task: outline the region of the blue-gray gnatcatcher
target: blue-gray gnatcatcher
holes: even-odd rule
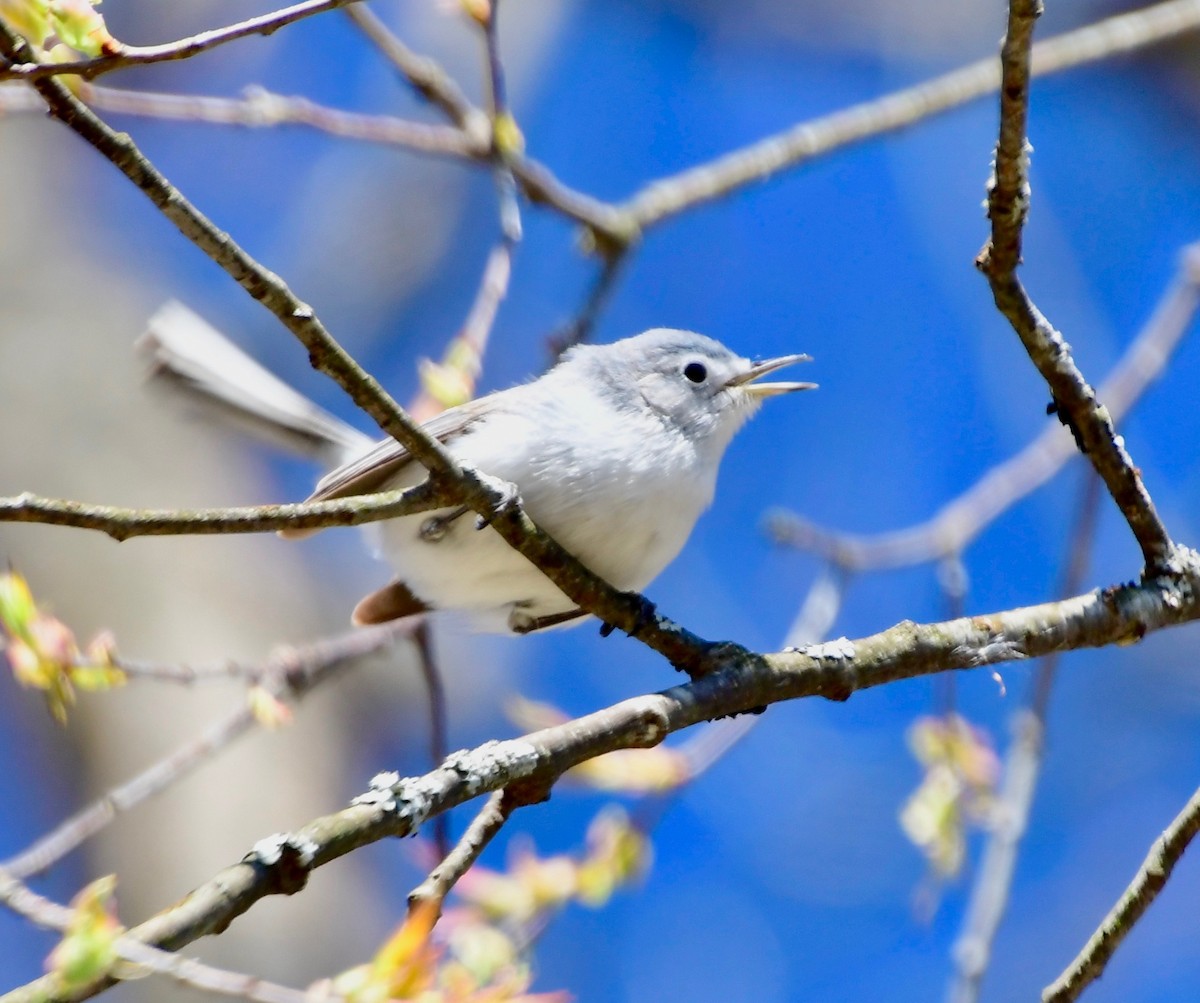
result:
[[[794,354],[753,364],[712,339],[688,331],[657,329],[607,345],[582,345],[568,351],[556,366],[535,380],[447,410],[423,426],[460,461],[517,486],[529,517],[590,569],[621,590],[642,591],[678,553],[713,497],[720,460],[734,435],[766,397],[815,387],[804,382],[759,382],[762,377],[808,357]],[[170,303],[156,314],[141,345],[153,355],[154,371],[254,427],[338,466],[320,481],[310,500],[324,500],[419,484],[426,472],[395,439],[376,443],[310,402],[252,361],[187,308]],[[388,520],[373,527],[381,554],[395,567],[397,579],[359,602],[352,617],[357,624],[377,623],[434,609],[465,610],[476,629],[524,632],[575,622],[585,615],[537,569],[490,528],[478,529],[465,510],[446,509]],[[283,536],[303,536],[307,531],[284,531]]]

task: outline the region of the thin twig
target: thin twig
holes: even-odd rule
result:
[[[796,617],[788,629],[782,647],[790,648],[819,643],[829,635],[840,611],[849,579],[843,570],[827,564],[811,585]],[[684,778],[687,783],[694,783],[751,733],[764,718],[763,714],[750,713],[720,718],[699,729],[696,735],[681,743],[673,750],[684,763]],[[683,791],[682,783],[656,798],[648,799],[639,806],[635,818],[635,826],[643,833],[650,833],[670,804]]]
[[[197,665],[154,662],[143,659],[130,659],[118,654],[113,656],[113,666],[129,678],[172,683],[188,686],[213,682],[227,682],[235,680],[250,684],[261,683],[268,673],[267,667],[261,664],[245,663],[230,659]],[[91,663],[81,659],[78,664],[82,667]]]
[[[1094,471],[1085,471],[1076,510],[1077,515],[1059,595],[1070,595],[1082,588],[1091,559],[1099,518],[1101,491],[1101,485]],[[1033,689],[1029,701],[1029,709],[1044,728],[1047,718],[1051,691],[1062,653],[1054,653],[1041,660],[1034,676]]]
[[[221,969],[147,944],[129,936],[117,937],[113,947],[117,957],[142,969],[138,974],[149,972],[167,977],[187,986],[209,992],[264,1003],[306,1003],[312,998],[304,992],[256,977]],[[0,866],[0,903],[37,925],[54,930],[65,930],[74,917],[74,910],[35,893],[14,875]],[[322,996],[323,1000],[338,1000],[338,996]]]
[[[430,763],[434,767],[443,762],[449,753],[448,740],[447,710],[443,680],[433,649],[431,630],[427,618],[422,618],[416,625],[413,632],[413,639],[417,650],[418,660],[428,699],[430,728],[429,741]],[[439,815],[434,821],[434,844],[440,857],[445,857],[449,851],[448,815]]]
[[[967,548],[982,531],[1010,507],[1047,481],[1078,453],[1072,440],[1055,424],[1049,424],[1039,436],[1015,455],[990,470],[965,492],[945,505],[930,520],[909,528],[871,536],[836,533],[816,526],[791,513],[775,512],[767,517],[767,530],[778,542],[814,552],[849,571],[899,567],[932,561]],[[1193,323],[1200,300],[1200,245],[1192,244],[1182,251],[1179,270],[1151,317],[1096,393],[1107,402],[1113,421],[1120,422],[1164,369],[1167,361]]]
[[[514,245],[520,234],[519,220],[515,238],[506,232],[498,245],[491,251],[484,269],[476,296],[462,329],[462,338],[472,349],[477,358],[482,358],[501,302],[507,294],[511,274]]]
[[[28,493],[0,499],[0,522],[24,522],[65,526],[102,532],[118,541],[140,536],[232,534],[267,532],[288,528],[317,528],[358,525],[436,509],[456,500],[458,496],[429,480],[411,488],[326,501],[257,506],[191,510],[171,509],[137,509],[45,498]]]
[[[492,793],[452,850],[442,854],[443,859],[408,896],[409,910],[424,903],[436,902],[439,909],[446,896],[462,876],[471,868],[488,844],[501,829],[517,806],[517,802],[502,789]]]
[[[1168,828],[1155,841],[1133,880],[1080,953],[1061,975],[1042,994],[1043,1003],[1069,1003],[1077,998],[1086,987],[1101,976],[1114,951],[1134,927],[1165,885],[1175,865],[1200,829],[1200,789],[1198,789]]]
[[[246,88],[241,97],[232,98],[121,89],[80,82],[78,96],[93,109],[135,116],[258,128],[286,125],[303,125],[336,137],[409,148],[421,152],[473,159],[487,159],[489,147],[456,127],[415,122],[388,115],[364,114],[322,105],[305,97],[276,94],[258,86]]]
[[[1030,55],[1034,25],[1041,12],[1041,0],[1010,0],[1008,27],[1001,54],[1000,133],[996,149],[994,175],[989,185],[988,214],[992,224],[991,235],[976,263],[988,280],[998,309],[1005,315],[1049,386],[1059,418],[1070,428],[1079,448],[1093,464],[1128,523],[1142,551],[1147,577],[1170,572],[1177,568],[1175,548],[1120,437],[1116,435],[1111,417],[1075,364],[1068,345],[1031,300],[1016,274],[1021,258],[1022,235],[1030,200],[1027,124],[1031,74]]]
[[[806,122],[695,167],[648,184],[627,201],[615,207],[615,216],[640,231],[702,204],[714,201],[784,170],[793,169],[817,157],[876,136],[903,129],[996,91],[1000,85],[1000,72],[992,56],[920,84]],[[1047,75],[1150,46],[1200,28],[1200,0],[1171,0],[1103,20],[1034,45],[1034,75]]]
[[[556,329],[547,339],[551,356],[556,360],[568,349],[588,340],[600,314],[608,302],[623,264],[632,252],[628,247],[612,249],[609,253],[602,254],[601,264],[589,287],[582,304],[571,319]]]
[[[149,46],[131,46],[118,43],[117,51],[113,54],[56,63],[43,63],[14,57],[10,51],[1,53],[11,65],[0,67],[0,79],[42,80],[64,73],[77,74],[87,79],[124,67],[184,59],[235,40],[254,35],[268,35],[285,26],[306,18],[358,2],[358,0],[305,0],[300,3],[228,26],[204,32],[175,41]]]
[[[523,140],[517,132],[517,127],[508,104],[504,70],[500,54],[497,30],[500,0],[490,0],[486,18],[481,22],[486,59],[489,109],[490,113],[493,169],[497,191],[501,230],[503,237],[502,250],[507,250],[509,257],[522,238],[522,222],[516,194],[516,183],[509,159],[510,155],[518,153]],[[500,287],[500,296],[507,287],[506,280]]]
[[[409,49],[383,22],[370,8],[364,5],[344,7],[343,12],[379,50],[384,57],[399,71],[422,98],[437,107],[460,128],[484,144],[490,146],[490,124],[485,113],[474,107],[453,78],[433,59],[421,56]]]
[[[1052,653],[1039,662],[1030,706],[1014,715],[1010,742],[1003,769],[1004,782],[990,816],[988,838],[972,888],[960,934],[953,947],[954,972],[947,995],[947,1003],[975,1003],[991,958],[992,946],[1006,910],[1017,859],[1037,788],[1044,750],[1048,697],[1060,653]],[[1075,525],[1072,530],[1060,594],[1071,595],[1082,586],[1094,540],[1102,485],[1092,469],[1085,469]]]
[[[473,105],[454,81],[435,60],[412,52],[368,7],[347,7],[344,12],[361,29],[393,66],[423,98],[440,109],[451,121],[475,140],[491,149],[493,141],[492,124],[487,113]],[[526,197],[533,203],[549,206],[579,223],[592,235],[597,247],[623,247],[636,239],[637,233],[627,216],[608,204],[571,188],[558,179],[547,166],[514,151],[508,155],[509,166]]]
[[[21,879],[43,872],[109,824],[117,816],[165,790],[259,723],[251,708],[243,703],[190,740],[126,781],[114,787],[55,827],[19,854],[0,864],[9,874]],[[270,657],[259,669],[264,684],[273,696],[287,702],[300,700],[315,686],[373,656],[405,634],[407,629],[390,626],[357,630],[337,639],[281,650]]]

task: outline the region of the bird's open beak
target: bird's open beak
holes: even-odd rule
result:
[[[728,387],[745,386],[746,392],[755,397],[762,398],[803,390],[815,389],[819,385],[809,382],[780,382],[762,383],[756,382],[761,378],[780,369],[797,363],[811,361],[811,357],[805,354],[796,354],[784,356],[755,363],[746,371],[734,377],[727,382]]]

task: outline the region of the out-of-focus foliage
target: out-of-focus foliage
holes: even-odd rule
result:
[[[995,786],[999,776],[1000,764],[988,735],[955,713],[942,717],[922,716],[908,730],[909,745],[924,770],[923,781],[901,809],[900,822],[909,839],[924,853],[937,877],[948,878],[957,875],[964,862],[967,825],[984,823],[994,802]]]
[[[68,707],[75,702],[75,689],[98,691],[125,684],[126,676],[115,664],[115,642],[110,632],[101,632],[81,651],[71,630],[58,619],[38,608],[23,576],[11,571],[0,576],[0,648],[6,655],[15,677],[22,686],[43,691],[50,713],[61,724],[66,722]]]

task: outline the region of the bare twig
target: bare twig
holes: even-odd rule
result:
[[[427,618],[421,618],[414,628],[413,637],[418,655],[418,660],[428,699],[430,728],[429,741],[430,765],[434,767],[443,762],[449,752],[447,735],[448,731],[445,691],[441,673],[434,652],[430,627]],[[434,844],[440,856],[445,857],[449,851],[448,817],[440,814],[434,821]]]
[[[387,115],[365,114],[329,107],[302,97],[277,94],[257,86],[246,88],[241,97],[232,98],[121,89],[80,82],[78,96],[93,109],[136,116],[260,128],[287,125],[303,125],[336,137],[410,148],[421,152],[474,159],[486,159],[489,147],[456,127],[415,122]],[[28,93],[27,89],[5,88],[15,94]]]
[[[1030,299],[1015,272],[1021,260],[1022,233],[1029,206],[1029,147],[1026,130],[1031,73],[1030,54],[1034,24],[1041,11],[1041,0],[1010,0],[1008,28],[1001,55],[1000,136],[996,147],[994,176],[989,186],[988,213],[992,223],[992,234],[976,262],[990,283],[996,305],[1007,318],[1049,386],[1059,418],[1069,427],[1078,445],[1101,476],[1141,547],[1148,577],[1176,569],[1175,548],[1120,437],[1115,434],[1112,418],[1074,363],[1068,345]]]
[[[1060,653],[1052,653],[1039,662],[1030,707],[1017,713],[1012,722],[1012,734],[1003,769],[1004,780],[995,805],[990,813],[988,838],[966,910],[962,930],[952,950],[955,968],[947,996],[948,1003],[975,1003],[991,958],[992,945],[1006,910],[1017,858],[1037,788],[1044,748],[1048,697]],[[1070,596],[1082,586],[1093,543],[1101,495],[1100,482],[1093,470],[1086,470],[1063,576],[1061,594]]]
[[[269,673],[269,667],[262,664],[249,664],[230,659],[197,665],[154,662],[144,659],[130,659],[118,654],[113,656],[113,666],[129,678],[174,683],[186,686],[214,682],[228,682],[232,680],[253,684],[262,682]],[[90,664],[83,658],[79,662],[80,667]]]
[[[364,5],[346,6],[342,11],[366,36],[404,77],[422,98],[439,108],[452,122],[485,145],[490,146],[491,128],[485,113],[474,107],[453,78],[434,60],[414,53],[394,34],[372,10]]]
[[[1085,471],[1076,510],[1077,515],[1061,585],[1060,594],[1064,596],[1074,594],[1083,586],[1093,550],[1099,516],[1101,485],[1094,471]],[[1054,653],[1041,660],[1034,676],[1033,687],[1029,702],[1030,709],[1038,721],[1044,726],[1047,718],[1050,694],[1062,653]]]
[[[105,828],[115,817],[163,791],[259,723],[251,708],[243,703],[195,737],[132,778],[110,789],[89,805],[81,809],[16,856],[0,864],[13,877],[22,879],[45,871],[93,835]],[[261,678],[271,694],[284,701],[299,700],[315,686],[370,657],[405,634],[407,629],[390,626],[358,630],[336,639],[276,652],[260,669]]]
[[[0,79],[42,80],[63,73],[77,74],[89,79],[122,67],[185,59],[212,48],[252,35],[269,35],[291,23],[354,3],[359,0],[303,0],[303,2],[228,26],[204,32],[176,41],[148,46],[119,45],[115,54],[55,63],[43,63],[14,57],[11,52],[0,53],[10,62],[8,66],[0,65]]]
[[[454,81],[436,61],[413,52],[365,6],[346,7],[346,13],[421,96],[437,107],[475,141],[492,148],[492,123],[487,113],[471,104]],[[584,226],[592,234],[597,247],[623,247],[637,238],[637,232],[626,216],[610,205],[564,185],[546,166],[519,153],[513,152],[508,155],[508,163],[525,196],[532,202],[550,206]]]
[[[446,896],[462,876],[471,868],[485,848],[505,824],[518,803],[503,790],[494,791],[472,821],[452,851],[443,854],[442,862],[408,895],[409,909],[428,902],[436,902],[439,909]]]
[[[602,255],[602,261],[580,307],[571,319],[556,329],[548,338],[548,345],[551,356],[556,359],[569,348],[588,340],[599,315],[606,305],[614,288],[622,265],[631,253],[629,247],[611,249]]]
[[[326,501],[243,507],[192,510],[168,509],[135,509],[44,498],[28,493],[0,499],[0,522],[28,522],[66,526],[102,532],[118,541],[140,536],[232,534],[265,532],[288,528],[313,528],[360,525],[389,518],[432,510],[457,500],[457,496],[430,479],[412,488]]]
[[[963,494],[946,504],[930,520],[910,528],[872,536],[836,533],[816,526],[790,513],[776,512],[767,518],[768,530],[779,542],[815,552],[848,571],[898,567],[933,561],[965,549],[996,518],[1057,473],[1077,452],[1073,442],[1056,424],[1050,424],[1033,442],[1009,459],[993,468]],[[1200,301],[1200,245],[1191,245],[1182,252],[1179,271],[1152,316],[1096,393],[1106,402],[1114,422],[1123,419],[1161,372],[1193,321]]]
[[[487,743],[472,751],[454,754],[437,770],[418,778],[377,777],[370,793],[342,812],[315,820],[297,832],[275,838],[269,859],[256,850],[241,863],[228,867],[179,902],[131,931],[138,939],[171,950],[225,927],[266,895],[298,891],[310,871],[379,838],[412,834],[432,817],[479,796],[522,782],[547,788],[570,767],[615,749],[653,747],[672,733],[717,716],[743,712],[785,700],[816,696],[842,700],[861,689],[957,668],[991,665],[1066,650],[1124,643],[1164,627],[1200,619],[1200,559],[1192,559],[1185,578],[1119,586],[1057,602],[928,625],[906,622],[855,642],[844,640],[763,656],[741,655],[718,672],[656,694],[639,697],[515,740]],[[5,1003],[45,999],[46,982],[40,980],[12,993]],[[88,996],[110,984],[105,980],[80,993]]]
[[[992,56],[926,82],[795,126],[708,162],[646,185],[629,200],[615,208],[617,218],[638,232],[681,213],[840,148],[907,127],[996,91],[1000,84],[1000,72]],[[1142,9],[1115,16],[1033,46],[1034,75],[1047,75],[1146,47],[1200,28],[1200,0],[1169,0]]]
[[[508,104],[504,70],[500,54],[497,30],[500,0],[491,0],[487,7],[487,13],[481,24],[485,46],[488,88],[488,101],[491,124],[493,170],[499,203],[499,215],[503,241],[500,250],[507,250],[510,257],[515,246],[522,239],[522,223],[516,193],[516,183],[509,157],[520,152],[523,142]],[[507,287],[506,280],[499,288],[501,297]]]
[[[1200,829],[1200,790],[1197,790],[1176,818],[1154,843],[1133,880],[1080,953],[1062,974],[1042,994],[1043,1003],[1067,1003],[1076,999],[1085,988],[1101,975],[1115,950],[1140,919],[1165,885],[1175,865]]]
[[[188,987],[210,993],[248,1000],[254,1003],[312,1003],[313,994],[255,976],[219,968],[207,963],[147,945],[131,938],[124,937],[117,940],[116,949],[121,958],[144,969]],[[338,1003],[344,998],[334,993],[322,993],[321,1003]]]
[[[173,979],[181,984],[205,991],[263,1003],[305,1003],[311,999],[306,993],[256,977],[217,968],[150,945],[131,937],[123,936],[115,940],[114,949],[117,957],[144,970]],[[66,930],[74,915],[74,910],[35,893],[11,873],[0,867],[0,903],[39,926],[59,930]],[[332,1000],[337,997],[322,997]]]

